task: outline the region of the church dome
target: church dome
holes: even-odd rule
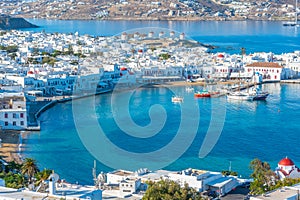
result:
[[[278,164],[278,165],[287,166],[293,166],[294,164],[294,162],[290,159],[287,157],[285,158],[283,158]]]

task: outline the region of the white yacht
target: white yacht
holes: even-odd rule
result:
[[[232,92],[227,95],[228,100],[229,99],[238,100],[243,100],[252,101],[254,96],[246,92],[242,92],[238,91],[239,92]]]

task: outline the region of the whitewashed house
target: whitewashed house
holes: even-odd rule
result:
[[[25,93],[0,93],[0,97],[1,101],[0,106],[0,123],[1,129],[20,130],[25,130],[27,127],[27,119],[26,100],[24,94]]]
[[[300,170],[294,163],[290,158],[286,157],[279,161],[278,166],[275,170],[275,172],[279,177],[282,180],[286,178],[300,178]]]
[[[244,68],[245,68],[245,72],[252,73],[254,74],[257,73],[262,75],[263,81],[279,81],[285,77],[284,71],[282,65],[281,67],[278,63],[270,62],[257,62],[246,65]]]

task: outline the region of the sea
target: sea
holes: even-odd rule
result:
[[[96,159],[96,173],[111,171],[115,169],[124,169],[135,171],[140,168],[176,170],[182,170],[188,168],[194,168],[214,171],[231,170],[238,172],[240,177],[249,178],[251,171],[249,167],[250,161],[256,158],[269,162],[274,170],[279,161],[286,156],[290,157],[296,164],[300,164],[300,149],[298,148],[300,127],[298,121],[300,114],[300,85],[294,84],[269,83],[260,86],[270,94],[266,101],[255,101],[251,102],[229,101],[225,96],[217,98],[205,98],[195,99],[192,94],[186,91],[186,86],[170,86],[142,87],[94,96],[58,104],[42,113],[39,119],[41,123],[41,131],[27,134],[23,140],[26,146],[21,155],[36,159],[40,169],[52,169],[68,182],[83,184],[93,184],[92,168]],[[167,29],[185,33],[189,37],[200,42],[217,46],[216,52],[239,53],[242,47],[246,48],[246,52],[272,52],[279,54],[300,50],[300,43],[298,29],[294,27],[283,27],[282,22],[268,21],[222,21],[218,22],[192,21],[91,21],[72,20],[67,21],[32,19],[27,20],[41,27],[37,29],[25,29],[32,31],[56,32],[86,34],[97,36],[111,36],[134,30],[157,28]],[[175,95],[184,96],[184,102],[180,104],[172,103],[170,98]],[[199,86],[194,86],[195,90],[204,89]],[[217,86],[205,86],[211,90]]]

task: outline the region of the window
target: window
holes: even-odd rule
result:
[[[4,118],[8,118],[8,113],[5,113],[4,116]]]
[[[23,126],[24,125],[24,121],[20,121],[20,125]]]
[[[24,113],[20,113],[20,118],[24,118]]]
[[[16,126],[16,121],[13,121],[13,126]]]
[[[17,117],[16,113],[13,113],[13,118],[17,118]]]
[[[5,122],[5,126],[8,126],[8,122],[6,120]]]

